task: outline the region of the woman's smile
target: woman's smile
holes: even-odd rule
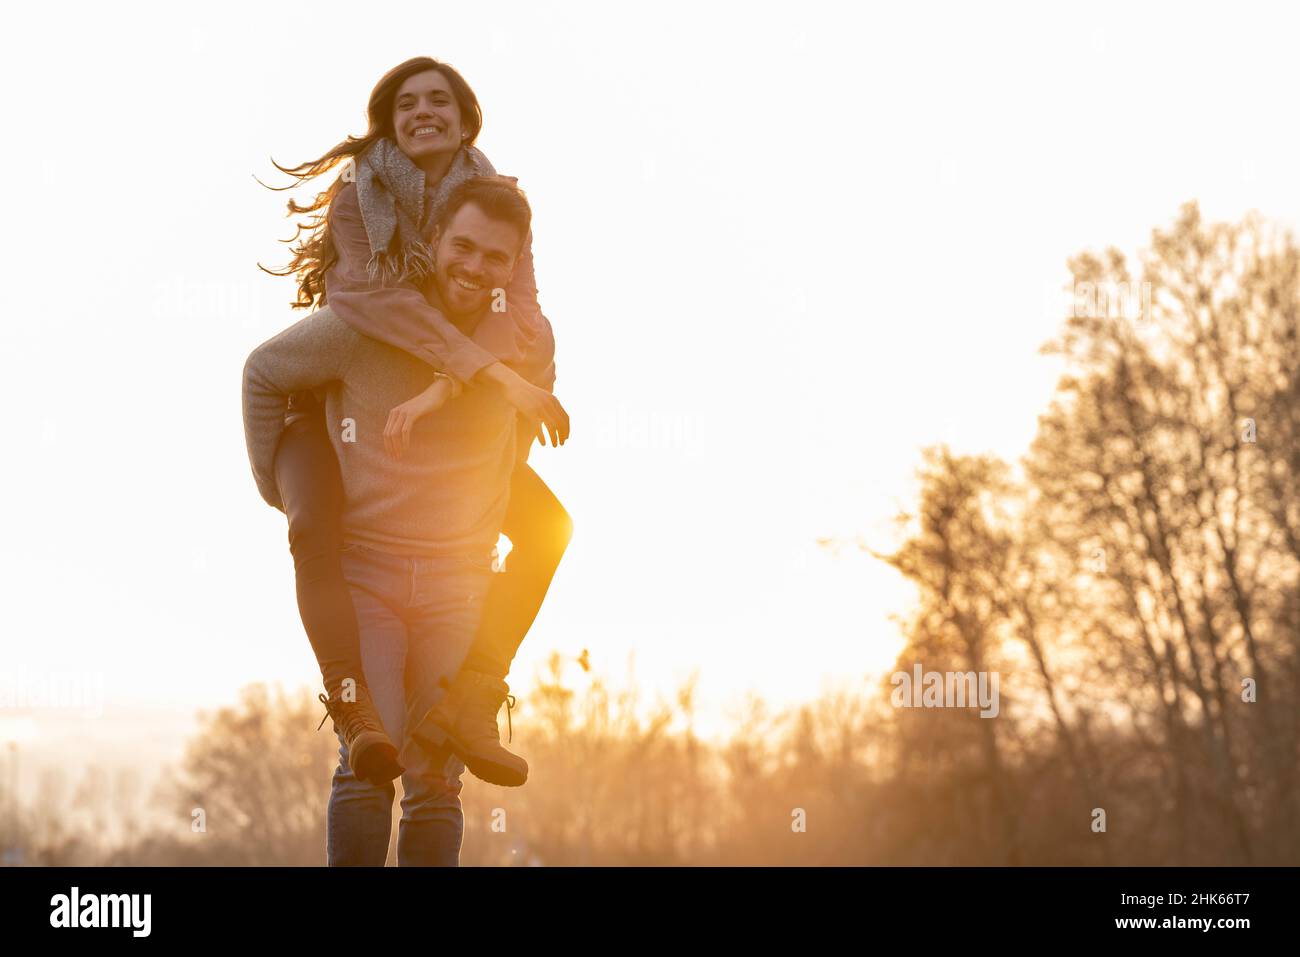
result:
[[[456,124],[430,118],[427,114],[401,127],[399,137],[399,146],[413,158],[445,151],[452,147],[459,147],[459,142],[450,131],[450,127]]]

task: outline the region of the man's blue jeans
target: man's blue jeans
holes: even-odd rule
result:
[[[439,680],[455,676],[476,635],[491,574],[491,557],[422,558],[398,556],[351,543],[343,549],[343,569],[357,612],[364,675],[387,733],[400,749],[404,743],[407,720],[418,720],[445,692]],[[399,866],[457,866],[464,826],[459,797],[464,765],[452,755],[437,761],[414,747],[402,780],[404,791],[397,849]],[[388,854],[395,786],[379,786],[354,778],[341,742],[339,764],[334,775],[327,820],[327,853],[330,866],[383,866]]]

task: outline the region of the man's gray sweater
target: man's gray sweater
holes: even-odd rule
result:
[[[258,347],[247,359],[243,379],[243,409],[248,453],[259,492],[268,503],[282,509],[273,466],[290,393],[326,387],[325,419],[340,465],[344,490],[343,540],[402,555],[487,555],[498,539],[508,502],[510,478],[516,461],[516,412],[494,388],[470,388],[415,424],[409,448],[399,460],[387,455],[382,435],[391,409],[418,394],[434,382],[432,367],[408,354],[358,333],[325,306]],[[474,331],[473,340],[484,344],[500,340],[509,316],[489,312]]]

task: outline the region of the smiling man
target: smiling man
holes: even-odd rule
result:
[[[326,419],[343,478],[343,567],[356,606],[365,676],[387,734],[400,745],[408,736],[407,715],[422,715],[441,697],[440,683],[455,675],[475,636],[491,574],[491,554],[505,518],[512,473],[528,442],[517,438],[516,410],[495,386],[472,387],[453,398],[453,383],[407,353],[357,333],[326,307],[269,340],[249,355],[244,374],[245,430],[254,476],[265,500],[277,504],[274,456],[290,394],[326,387]],[[516,332],[511,314],[492,310],[494,290],[506,287],[530,228],[531,213],[525,196],[509,178],[493,176],[468,180],[451,193],[434,236],[435,266],[429,300],[478,345],[497,356],[508,353]],[[463,828],[459,797],[462,763],[446,754],[408,747],[398,846],[399,865],[457,864]],[[345,745],[334,777],[328,816],[330,865],[383,865],[387,854],[394,787],[361,781],[350,769]],[[391,409],[427,390],[443,390],[442,407],[415,422],[398,455],[384,433]],[[554,384],[553,343],[544,369],[531,375],[535,385],[549,390]]]

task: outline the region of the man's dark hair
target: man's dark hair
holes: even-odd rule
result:
[[[531,225],[531,208],[525,195],[513,178],[496,175],[477,177],[464,181],[452,190],[441,212],[436,225],[441,229],[446,227],[464,205],[473,204],[491,219],[506,222],[518,228],[522,242],[528,236]]]

